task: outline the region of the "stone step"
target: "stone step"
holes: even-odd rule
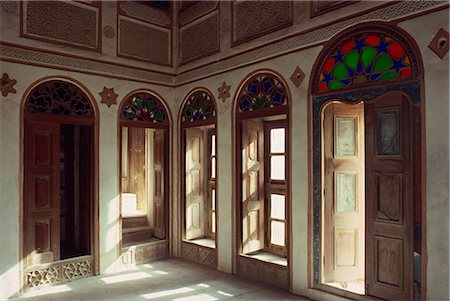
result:
[[[136,227],[148,226],[148,223],[147,216],[137,216],[135,217],[123,217],[122,220],[122,228],[125,229]]]
[[[127,245],[132,244],[130,243],[135,243],[146,240],[152,237],[154,232],[153,228],[149,226],[140,226],[138,227],[126,228],[122,229],[122,244]]]

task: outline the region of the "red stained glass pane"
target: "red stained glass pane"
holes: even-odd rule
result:
[[[392,43],[388,48],[388,52],[389,50],[390,55],[396,59],[398,59],[402,57],[404,53],[404,49],[403,48],[400,44],[396,42],[392,42]]]
[[[379,36],[372,35],[368,35],[365,40],[368,45],[370,45],[375,46],[380,44],[380,40],[381,40]]]
[[[347,52],[355,47],[355,42],[352,40],[350,40],[346,42],[342,45],[341,49],[342,53],[346,53]]]
[[[324,83],[320,83],[318,87],[319,91],[326,91],[328,88],[326,84]]]
[[[399,77],[407,77],[412,76],[412,68],[410,67],[406,68],[404,68],[400,70]]]
[[[331,73],[330,72],[333,68],[335,63],[335,59],[331,57],[329,57],[326,61],[323,68],[323,71],[327,73]]]

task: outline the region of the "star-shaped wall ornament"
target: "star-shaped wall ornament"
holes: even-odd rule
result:
[[[0,80],[0,89],[2,93],[2,94],[5,98],[11,91],[11,93],[15,93],[18,91],[16,91],[13,86],[18,82],[14,79],[10,79],[8,74],[7,73],[3,73],[3,75],[1,79]]]
[[[114,92],[114,88],[107,89],[109,88],[104,87],[102,92],[98,93],[101,97],[101,103],[107,104],[108,108],[112,105],[117,103],[116,102],[118,96],[119,95]]]
[[[226,99],[231,96],[229,90],[230,92],[231,85],[227,85],[224,81],[222,85],[222,86],[218,88],[219,95],[218,98],[222,100],[223,103],[225,103]]]
[[[302,82],[305,77],[305,75],[303,71],[301,70],[299,66],[297,66],[290,77],[291,81],[294,83],[297,88],[299,88]]]

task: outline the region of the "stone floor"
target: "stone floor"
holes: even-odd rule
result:
[[[282,290],[234,276],[222,273],[181,259],[167,259],[136,266],[120,273],[96,276],[71,282],[62,285],[33,290],[13,300],[59,301],[64,300],[76,301],[83,300],[95,301],[99,300],[112,301],[116,300],[139,301],[151,300],[156,301],[166,300],[183,301],[248,300],[308,300],[305,298],[299,297]]]

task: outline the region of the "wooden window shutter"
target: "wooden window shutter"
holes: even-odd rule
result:
[[[193,239],[201,237],[204,235],[204,196],[203,192],[204,172],[203,167],[204,163],[203,148],[203,131],[195,129],[186,129],[186,151],[185,178],[186,208],[186,239]]]
[[[250,253],[264,248],[264,140],[264,132],[262,122],[257,122],[249,120],[242,123],[242,241],[243,253]]]
[[[168,172],[164,169],[165,161],[165,144],[166,140],[165,137],[166,133],[165,130],[156,130],[154,134],[154,153],[153,157],[154,175],[154,187],[153,192],[155,223],[154,236],[160,239],[166,239],[166,204],[165,200],[167,191],[165,191],[165,180],[166,176],[165,173]]]

